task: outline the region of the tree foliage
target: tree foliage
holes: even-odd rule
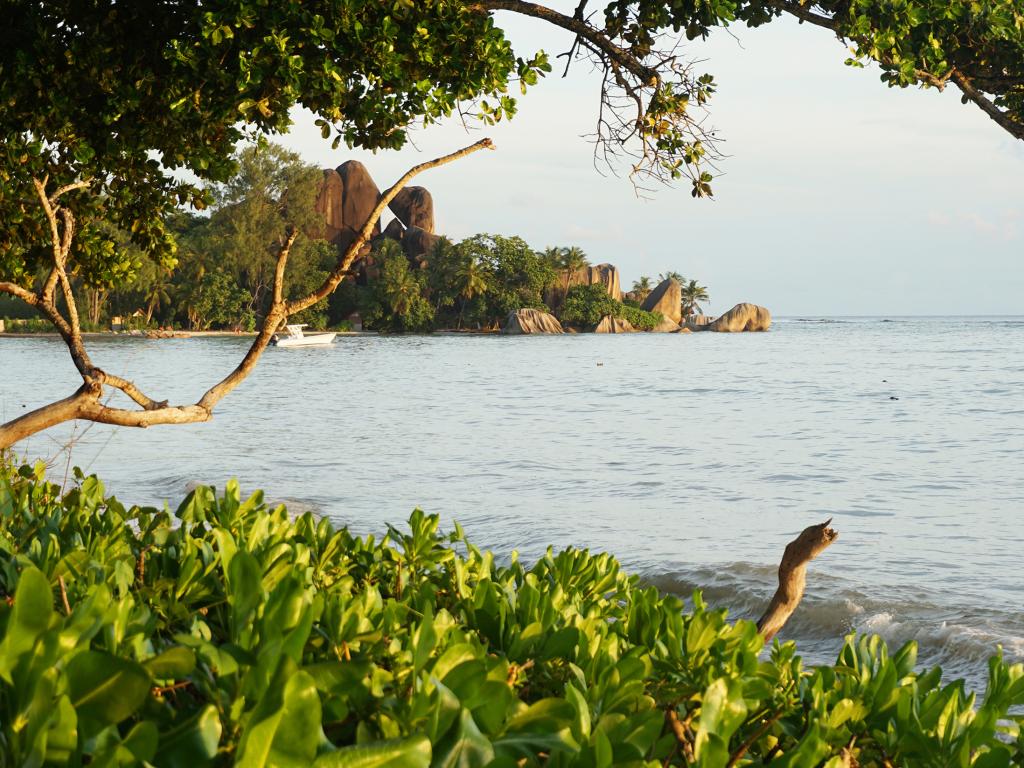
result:
[[[646,311],[625,304],[609,295],[605,286],[598,284],[592,285],[579,285],[571,287],[560,309],[559,318],[563,323],[576,327],[592,329],[606,316],[625,319],[637,330],[652,330],[663,319],[660,314]]]
[[[1024,704],[1024,665],[990,659],[988,687],[980,701],[958,681],[943,682],[940,669],[917,670],[913,641],[891,654],[879,637],[848,637],[835,665],[808,670],[793,643],[775,644],[765,659],[755,625],[706,607],[698,592],[689,604],[644,585],[609,556],[569,548],[527,565],[514,556],[505,564],[468,542],[460,528],[442,535],[437,517],[414,512],[404,530],[390,528],[385,536],[360,538],[308,512],[293,519],[283,507],[267,508],[260,493],[244,500],[234,482],[219,496],[209,486],[194,489],[174,511],[122,506],[94,477],[77,476],[78,486],[66,494],[43,479],[42,467],[4,474],[0,490],[0,687],[0,749],[9,765],[312,766],[319,768],[482,768],[486,766],[762,766],[934,765],[984,768],[1022,764],[1021,716],[1010,711]]]
[[[431,329],[434,316],[434,309],[424,296],[427,275],[412,269],[400,243],[385,238],[376,249],[374,256],[379,266],[379,275],[373,279],[360,298],[360,310],[367,326],[386,331],[423,331]]]

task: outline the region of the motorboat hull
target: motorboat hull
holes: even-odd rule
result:
[[[333,332],[309,335],[305,335],[298,337],[291,336],[280,338],[272,342],[275,346],[284,348],[293,347],[318,346],[323,346],[332,344],[337,334]]]

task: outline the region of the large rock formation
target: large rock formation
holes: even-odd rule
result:
[[[335,242],[342,251],[350,245],[380,199],[380,192],[365,166],[358,161],[350,160],[340,165],[336,170],[343,186],[340,210],[340,233]],[[371,232],[371,238],[380,234],[379,221]]]
[[[585,267],[578,271],[579,284],[585,284],[589,285],[600,284],[604,285],[611,298],[621,301],[622,295],[619,271],[615,266],[605,263],[596,265]]]
[[[420,186],[413,186],[401,189],[389,206],[392,211],[406,227],[417,227],[431,234],[435,233],[434,215],[432,197],[428,190]]]
[[[709,324],[700,327],[701,330],[724,332],[767,331],[771,324],[771,314],[768,309],[754,304],[742,303],[736,305],[730,310]]]
[[[605,263],[596,265],[583,267],[569,276],[568,286],[602,284],[612,298],[621,301],[622,295],[619,271],[614,265]],[[543,299],[547,305],[555,308],[560,307],[567,293],[565,273],[561,272],[555,284],[548,288]]]
[[[381,237],[389,238],[401,243],[404,236],[405,227],[402,224],[396,217],[384,228]]]
[[[681,329],[679,324],[669,318],[663,317],[660,323],[650,330],[651,332],[672,333],[681,331]]]
[[[609,315],[605,315],[595,328],[593,333],[632,333],[638,331],[626,319],[613,317]]]
[[[679,282],[672,278],[668,278],[660,283],[648,296],[641,305],[642,310],[660,313],[664,318],[672,320],[678,325],[681,321],[681,288]]]
[[[560,323],[553,315],[536,309],[525,308],[509,312],[505,324],[500,333],[505,334],[560,334],[564,332]]]
[[[409,226],[404,231],[401,242],[408,258],[412,261],[418,263],[422,268],[425,264],[441,237],[416,226]]]
[[[342,210],[344,194],[344,183],[336,170],[326,168],[323,172],[323,181],[315,205],[315,210],[323,216],[324,221],[323,230],[314,234],[336,244],[344,226]]]

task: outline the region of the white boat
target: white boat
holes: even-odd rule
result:
[[[275,333],[271,339],[271,344],[280,347],[319,346],[331,344],[335,340],[336,332],[315,333],[308,335],[304,334],[302,330],[307,324],[292,324],[285,326],[285,335],[281,336]]]

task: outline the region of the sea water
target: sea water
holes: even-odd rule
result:
[[[840,539],[809,567],[807,597],[781,636],[797,640],[808,663],[831,661],[848,631],[879,633],[893,644],[918,640],[921,660],[983,688],[987,657],[1001,645],[1008,658],[1024,659],[1024,318],[783,318],[760,334],[341,337],[331,348],[269,349],[253,375],[219,405],[212,423],[141,430],[69,424],[19,444],[22,454],[47,457],[59,482],[70,463],[97,473],[124,502],[175,505],[197,482],[222,486],[231,476],[296,510],[312,509],[360,533],[381,533],[418,507],[462,524],[471,540],[504,556],[516,549],[526,558],[569,545],[611,552],[659,588],[686,596],[699,587],[711,605],[728,608],[731,616],[757,619],[774,590],[777,564],[785,545],[803,528],[831,517]],[[110,339],[91,342],[95,364],[133,380],[152,398],[191,403],[240,360],[246,338]],[[73,391],[80,382],[59,339],[0,339],[0,414],[5,420]]]

